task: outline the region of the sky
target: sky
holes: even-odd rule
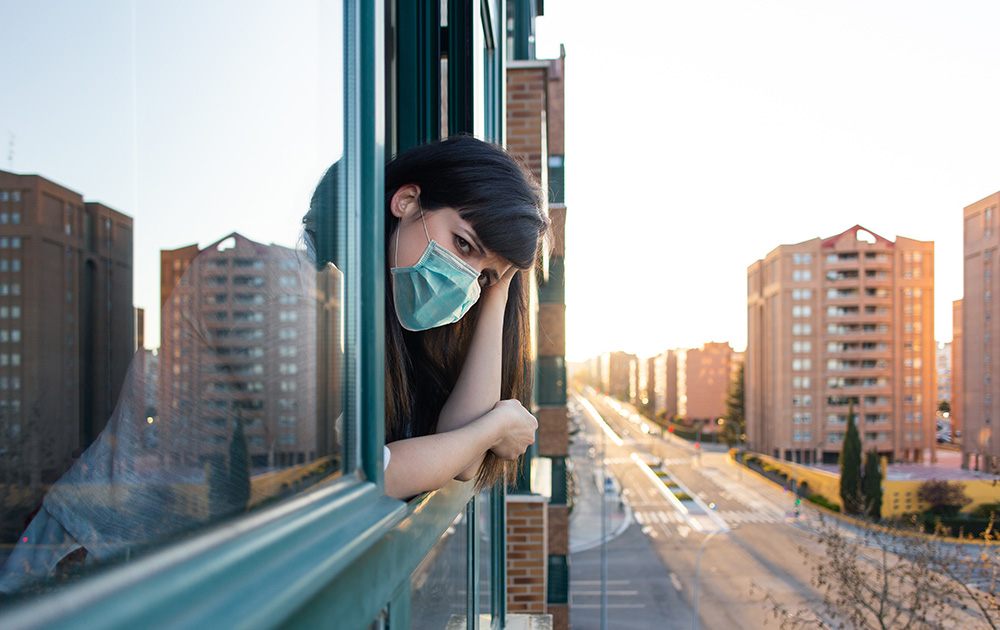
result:
[[[859,1],[649,1],[618,5],[579,0],[547,0],[537,27],[537,57],[557,57],[560,42],[566,48],[567,359],[580,360],[616,349],[650,357],[666,349],[726,340],[740,351],[746,344],[746,268],[779,245],[836,235],[858,223],[889,240],[899,236],[935,242],[935,334],[939,341],[951,341],[951,302],[962,297],[962,208],[1000,190],[1000,53],[995,30],[1000,21],[1000,2]]]
[[[340,2],[310,0],[282,3],[257,0],[173,0],[167,4],[127,0],[23,2],[0,0],[0,76],[4,77],[0,93],[0,170],[39,174],[83,195],[85,201],[99,201],[134,218],[134,304],[146,312],[146,347],[159,346],[159,251],[196,244],[205,247],[236,231],[258,242],[295,246],[300,240],[301,222],[314,187],[328,166],[342,153]]]
[[[698,3],[661,0],[610,5],[593,0],[547,0],[537,27],[538,57],[554,57],[566,45],[567,358],[578,361],[614,349],[650,356],[668,349],[726,340],[739,350],[746,345],[745,269],[778,245],[835,235],[858,223],[882,236],[936,241],[936,339],[951,339],[951,301],[962,296],[961,208],[1000,190],[1000,51],[995,32],[1000,2],[706,0]],[[311,0],[281,3],[262,0],[152,3],[131,0],[23,2],[0,0],[0,77],[0,169],[41,175],[135,217],[135,303],[147,312],[147,346],[158,345],[159,251],[198,243],[204,247],[236,230],[255,240],[294,246],[313,186],[340,153],[338,4]]]

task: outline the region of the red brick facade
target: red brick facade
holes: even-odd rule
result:
[[[550,186],[549,171],[556,163],[559,167],[554,177],[560,177],[564,150],[563,105],[563,58],[552,60],[510,61],[507,73],[507,118],[506,147],[523,161],[541,183],[549,202],[548,210],[551,221],[550,236],[543,259],[545,267],[535,313],[536,355],[540,363],[557,366],[565,358],[565,303],[561,296],[565,237],[566,208],[556,186]],[[513,613],[546,613],[552,615],[554,630],[569,629],[568,593],[564,593],[566,562],[569,552],[569,509],[561,495],[553,504],[548,495],[518,494],[507,497],[508,609]],[[536,390],[536,399],[546,402],[533,409],[539,422],[537,450],[540,457],[553,459],[553,472],[568,454],[568,428],[566,403],[557,404],[559,387],[565,387],[564,377],[554,377],[551,371]],[[551,593],[548,585],[550,560],[554,562],[553,570],[556,587]],[[564,474],[553,479],[552,496],[557,496],[558,485],[565,484]]]
[[[547,498],[537,495],[509,495],[507,503],[507,544],[508,610],[512,613],[534,613],[541,614],[546,612],[546,585],[548,532]]]

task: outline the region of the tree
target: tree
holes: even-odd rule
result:
[[[722,428],[722,438],[730,448],[738,443],[740,437],[745,431],[745,364],[741,363],[729,386],[727,393],[725,422]]]
[[[854,419],[853,404],[849,405],[847,428],[839,458],[840,478],[840,495],[843,508],[846,514],[860,514],[863,510],[863,498],[861,484],[862,477],[861,462],[861,444],[859,434]]]
[[[251,492],[250,473],[250,463],[248,443],[244,430],[242,417],[236,420],[236,427],[230,445],[229,470],[229,484],[233,509],[238,512],[244,511],[249,501]]]
[[[765,593],[762,602],[774,615],[782,629],[814,628],[849,628],[863,630],[904,630],[958,628],[996,630],[1000,609],[997,604],[997,578],[1000,573],[1000,554],[995,547],[981,547],[970,553],[965,546],[946,543],[940,537],[923,535],[918,527],[896,522],[884,527],[843,529],[835,522],[821,520],[816,536],[817,547],[799,549],[812,573],[811,584],[821,595],[821,601],[803,601],[801,609],[791,610],[758,585],[753,586]]]
[[[872,449],[866,455],[862,485],[865,512],[871,520],[876,521],[881,520],[882,492],[882,478],[879,455],[876,450]]]
[[[944,413],[950,413],[951,409],[950,402],[946,399],[942,399],[938,405],[938,411]]]
[[[917,496],[918,500],[930,504],[929,513],[944,516],[955,516],[963,506],[970,504],[973,500],[965,494],[964,487],[961,483],[944,481],[926,481],[919,486]]]
[[[251,489],[250,474],[250,464],[248,443],[243,426],[243,421],[241,417],[236,420],[229,448],[229,460],[227,468],[223,453],[211,454],[206,463],[206,473],[209,489],[209,504],[212,517],[216,518],[245,511],[250,498]]]

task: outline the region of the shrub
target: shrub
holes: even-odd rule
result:
[[[932,480],[924,482],[919,486],[917,494],[918,500],[931,504],[926,513],[944,516],[956,516],[961,508],[971,503],[972,499],[965,494],[963,484],[956,482],[952,482]]]
[[[988,519],[992,517],[996,520],[1000,520],[1000,502],[995,502],[991,503],[985,503],[978,506],[975,509],[972,513],[972,518],[983,519]]]
[[[840,506],[830,501],[820,494],[811,494],[806,498],[810,502],[835,512],[840,512]]]

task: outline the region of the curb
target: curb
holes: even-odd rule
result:
[[[569,549],[570,554],[586,551],[601,545],[604,542],[609,542],[620,536],[631,524],[632,520],[632,510],[630,506],[626,504],[625,507],[624,518],[615,531],[607,534],[603,540],[599,537],[597,539],[581,543],[575,546],[571,545]]]

